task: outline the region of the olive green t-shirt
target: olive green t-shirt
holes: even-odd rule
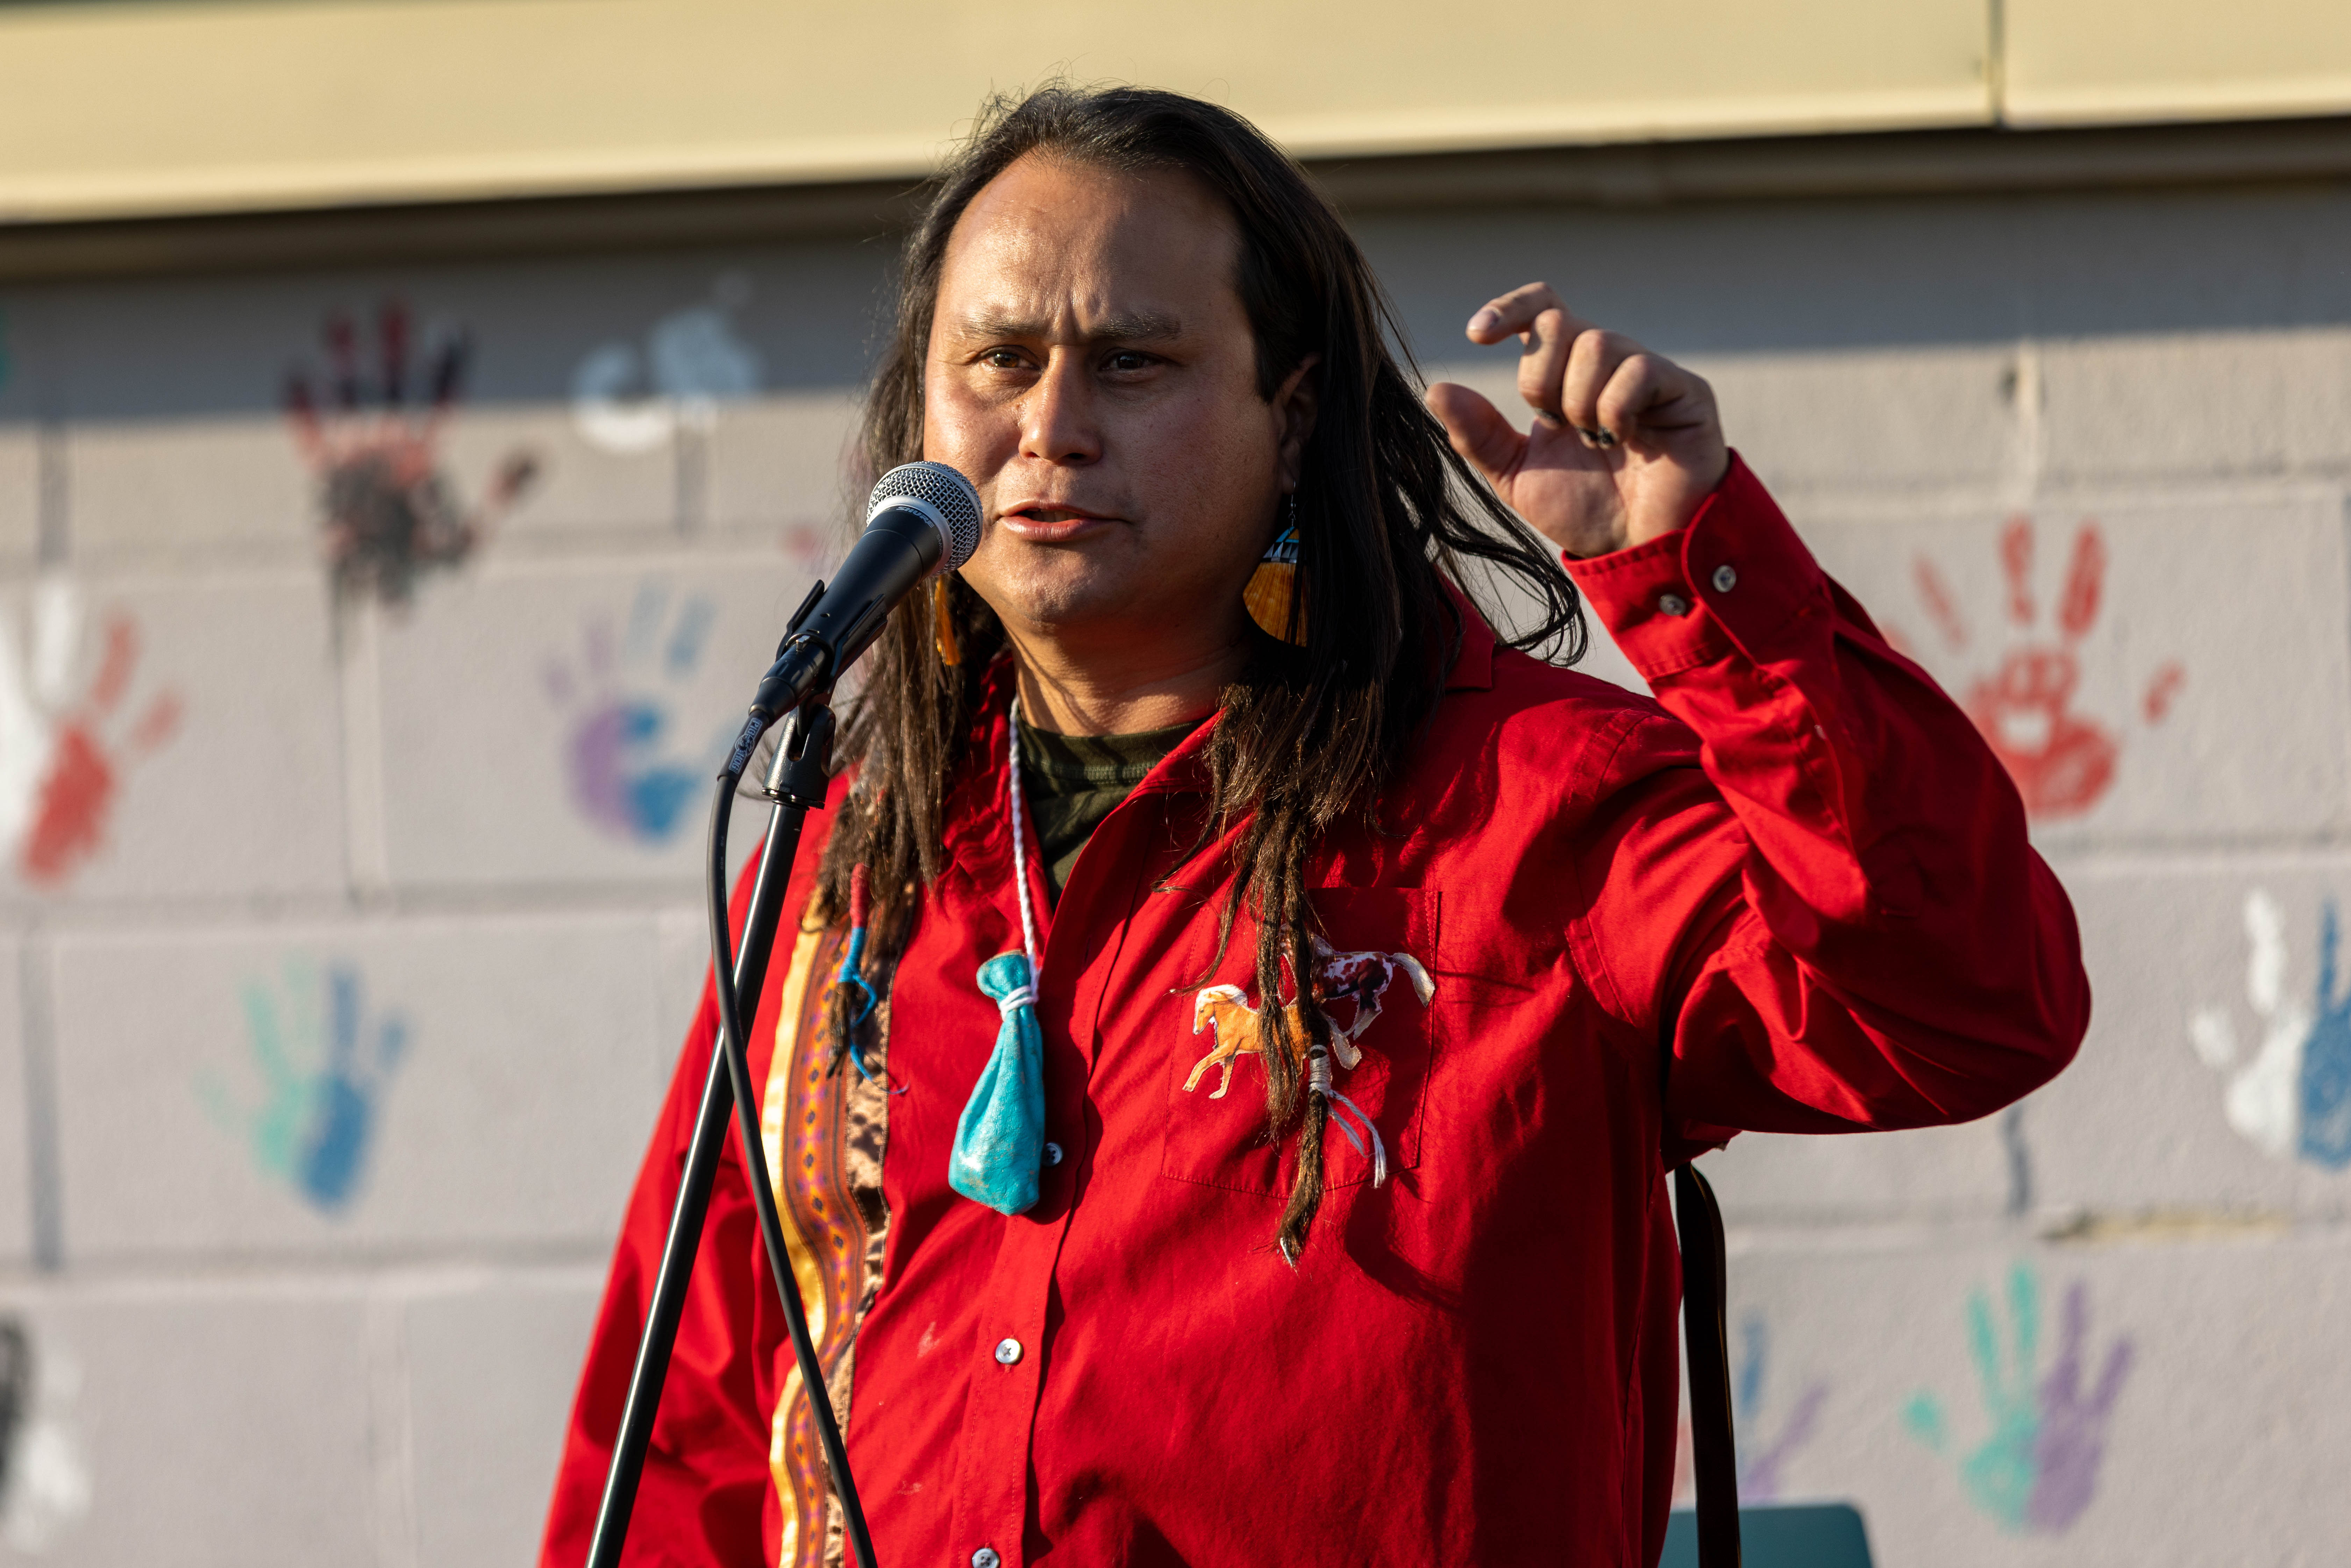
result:
[[[1035,826],[1050,891],[1057,898],[1090,834],[1164,757],[1196,727],[1196,723],[1138,734],[1092,736],[1062,735],[1037,729],[1021,721],[1019,734],[1025,806]]]

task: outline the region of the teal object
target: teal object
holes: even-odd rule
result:
[[[1862,1516],[1847,1503],[1813,1505],[1769,1505],[1743,1508],[1740,1511],[1742,1568],[1873,1568]],[[1687,1509],[1672,1511],[1658,1568],[1696,1568],[1698,1562],[1695,1512]]]
[[[996,1047],[959,1119],[950,1158],[950,1185],[958,1192],[1008,1216],[1024,1212],[1038,1201],[1044,1147],[1044,1107],[1041,1035],[1036,1017],[1032,971],[1024,953],[1008,952],[987,960],[977,971],[978,988],[998,1005],[1001,1022]]]

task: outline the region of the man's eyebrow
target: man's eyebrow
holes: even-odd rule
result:
[[[1164,341],[1183,335],[1181,319],[1170,313],[1143,310],[1113,313],[1101,318],[1086,334],[1088,342],[1115,342]],[[967,318],[959,324],[961,331],[967,336],[994,339],[1031,339],[1049,335],[1046,325],[1036,319],[998,312],[984,311]]]

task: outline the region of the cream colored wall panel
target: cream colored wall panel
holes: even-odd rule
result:
[[[5,1561],[74,1568],[140,1563],[291,1568],[383,1563],[371,1540],[374,1450],[366,1304],[357,1291],[340,1282],[277,1280],[37,1288],[12,1284],[0,1313],[26,1337],[32,1396],[13,1425]]]
[[[2003,9],[2004,118],[2017,124],[2039,124],[2334,114],[2351,109],[2351,9],[2333,0],[2260,0],[2223,6],[2186,0],[2008,0]]]
[[[2042,350],[2048,476],[2055,483],[2193,481],[2206,476],[2239,477],[2297,473],[2338,474],[2351,468],[2351,326],[2330,325],[2295,329],[2104,336],[2052,342]]]
[[[0,215],[34,218],[913,173],[928,167],[987,93],[1065,69],[1079,78],[1150,81],[1228,101],[1306,154],[1983,122],[1990,119],[1987,18],[1980,0],[1695,0],[1668,13],[1581,1],[1538,10],[1487,0],[1441,9],[1307,0],[1277,7],[1208,0],[1180,5],[1069,1],[1010,9],[959,0],[837,7],[761,0],[491,0],[465,5],[296,3],[42,7],[0,12]]]
[[[317,551],[318,482],[278,418],[239,413],[220,417],[94,422],[73,426],[66,441],[66,469],[77,553],[99,560],[172,559],[225,549],[248,559],[294,562]]]
[[[493,403],[472,409],[462,422],[452,422],[441,441],[446,473],[462,503],[488,517],[487,538],[543,541],[555,536],[664,539],[676,532],[677,484],[672,455],[666,444],[642,449],[617,449],[590,438],[569,408],[543,403]],[[529,477],[513,504],[499,507],[489,501],[500,474],[527,470]]]
[[[423,1293],[402,1304],[402,1337],[411,1427],[417,1560],[420,1564],[523,1564],[535,1560],[574,1393],[594,1319],[602,1277],[595,1270],[512,1276]]]
[[[853,454],[861,400],[853,391],[775,394],[719,406],[701,452],[706,473],[706,512],[722,528],[784,528],[786,547],[797,555],[815,552],[803,565],[824,570],[843,548],[852,514],[862,516],[862,487],[855,483]]]

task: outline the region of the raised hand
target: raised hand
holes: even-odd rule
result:
[[[1458,453],[1479,470],[1525,521],[1571,556],[1594,556],[1640,544],[1685,526],[1728,471],[1729,455],[1711,388],[1703,379],[1618,333],[1603,330],[1570,311],[1549,285],[1536,282],[1513,290],[1481,308],[1466,329],[1472,341],[1491,345],[1515,334],[1522,344],[1518,391],[1536,413],[1525,434],[1479,392],[1456,383],[1436,383],[1427,400]]]

